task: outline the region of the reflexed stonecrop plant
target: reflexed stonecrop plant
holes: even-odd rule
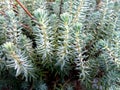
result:
[[[0,0],[0,90],[119,90],[120,88],[120,0]]]

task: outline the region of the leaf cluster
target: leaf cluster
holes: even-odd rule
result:
[[[19,1],[17,0],[13,1],[9,0],[0,1],[0,63],[0,88],[1,90],[5,88],[11,90],[73,90],[77,90],[81,89],[92,90],[119,90],[120,86],[120,24],[120,4],[119,0],[100,0],[100,2],[97,0],[49,0],[23,0]]]

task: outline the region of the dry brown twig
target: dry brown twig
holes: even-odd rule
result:
[[[23,9],[26,13],[33,21],[34,22],[39,26],[41,27],[42,25],[38,23],[38,22],[35,18],[29,11],[19,0],[14,0],[22,7],[20,8],[24,8]]]
[[[35,19],[34,18],[30,12],[28,10],[19,0],[15,0],[23,9],[31,19]]]

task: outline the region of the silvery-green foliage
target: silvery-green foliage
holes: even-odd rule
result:
[[[30,19],[21,7],[18,4],[17,8],[13,8],[12,4],[17,4],[13,1],[9,0],[2,1],[5,3],[2,3],[0,8],[3,9],[5,6],[4,14],[0,14],[0,62],[1,76],[2,72],[9,71],[10,75],[15,77],[20,80],[21,85],[25,88],[28,89],[32,87],[36,90],[45,90],[49,89],[50,79],[53,85],[52,87],[59,89],[66,83],[70,75],[70,80],[78,77],[83,86],[86,86],[87,90],[119,90],[120,86],[120,42],[120,0],[100,0],[102,2],[97,2],[98,0],[57,0],[54,2],[47,2],[50,0],[20,0],[28,9],[31,13],[35,19]],[[72,90],[76,87],[69,85],[64,88],[67,90]],[[35,75],[35,71],[38,76],[36,80],[34,79]],[[72,77],[73,71],[75,72],[76,77]],[[28,81],[24,86],[24,79]],[[51,73],[53,78],[47,78],[51,76]],[[60,86],[55,84],[60,83]],[[24,32],[26,29],[28,33]],[[29,82],[29,78],[32,80]],[[48,82],[46,84],[42,82]],[[26,26],[27,28],[23,27]]]
[[[21,35],[18,40],[18,47],[23,50],[26,50],[26,52],[31,53],[32,53],[33,50],[32,45],[32,41],[24,35]]]
[[[3,16],[5,17],[1,16],[1,24],[2,26],[0,27],[4,29],[1,30],[5,32],[1,33],[4,34],[3,39],[4,37],[6,38],[2,40],[7,41],[9,41],[17,44],[18,43],[18,39],[21,33],[21,30],[19,18],[15,15],[15,13],[12,9],[12,5],[8,4],[11,2],[7,1],[9,2],[6,2],[8,6],[6,8],[8,9],[4,12],[5,16]],[[4,19],[4,23],[2,25],[2,22]]]
[[[35,11],[34,12],[35,17],[37,18],[39,23],[41,26],[41,27],[37,25],[34,27],[34,32],[36,36],[37,50],[36,48],[37,51],[41,56],[43,60],[44,61],[50,58],[51,58],[52,54],[53,47],[52,40],[53,39],[52,34],[51,26],[49,26],[49,21],[50,21],[46,10],[42,9],[38,8],[40,9],[38,9]]]
[[[5,21],[4,23],[5,19],[3,16],[0,16],[0,45],[4,43],[6,39],[5,34]],[[3,26],[4,26],[4,27],[3,28]]]
[[[3,44],[3,45],[4,50],[2,51],[6,53],[6,60],[7,58],[6,62],[5,62],[8,67],[13,68],[16,70],[16,76],[20,76],[18,75],[23,74],[23,77],[27,78],[25,79],[27,80],[30,74],[30,79],[32,75],[33,78],[34,77],[33,72],[34,68],[33,70],[33,64],[32,66],[31,60],[26,60],[31,58],[29,58],[29,56],[30,52],[28,55],[27,53],[29,50],[29,53],[32,49],[32,45],[29,39],[27,39],[25,35],[24,37],[21,33],[21,27],[20,27],[21,25],[19,19],[15,14],[16,13],[12,10],[12,6],[10,5],[8,5],[8,10],[5,11],[6,16],[4,17],[2,18],[4,18],[3,31],[6,31],[4,32],[3,33],[6,38],[7,39],[3,40],[7,42]],[[25,43],[25,39],[27,40]]]
[[[72,16],[67,13],[63,13],[61,16],[61,22],[63,23],[60,24],[61,30],[59,30],[60,36],[58,36],[59,40],[58,42],[59,46],[58,47],[58,51],[57,56],[58,54],[58,61],[57,59],[58,62],[56,63],[61,65],[61,69],[65,66],[66,62],[70,62],[69,61],[72,56],[72,49],[71,51],[72,47],[72,43],[73,39],[72,34],[73,33],[71,25],[72,20]]]
[[[36,89],[34,90],[48,90],[48,88],[46,84],[46,83],[39,81],[41,82],[37,82],[35,86]]]
[[[2,47],[0,47],[0,70],[4,70],[5,66],[5,58],[3,52]],[[0,73],[1,75],[1,71]]]
[[[26,79],[27,81],[29,77],[31,77],[29,78],[34,77],[34,68],[32,63],[29,59],[28,61],[28,56],[25,55],[25,52],[23,52],[19,49],[12,43],[11,42],[7,42],[3,45],[4,51],[6,54],[8,60],[6,62],[8,68],[14,68],[16,71],[16,76],[20,76],[18,75],[23,74],[23,77],[27,78]]]

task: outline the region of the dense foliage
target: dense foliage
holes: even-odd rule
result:
[[[120,0],[0,0],[0,90],[120,90]]]

